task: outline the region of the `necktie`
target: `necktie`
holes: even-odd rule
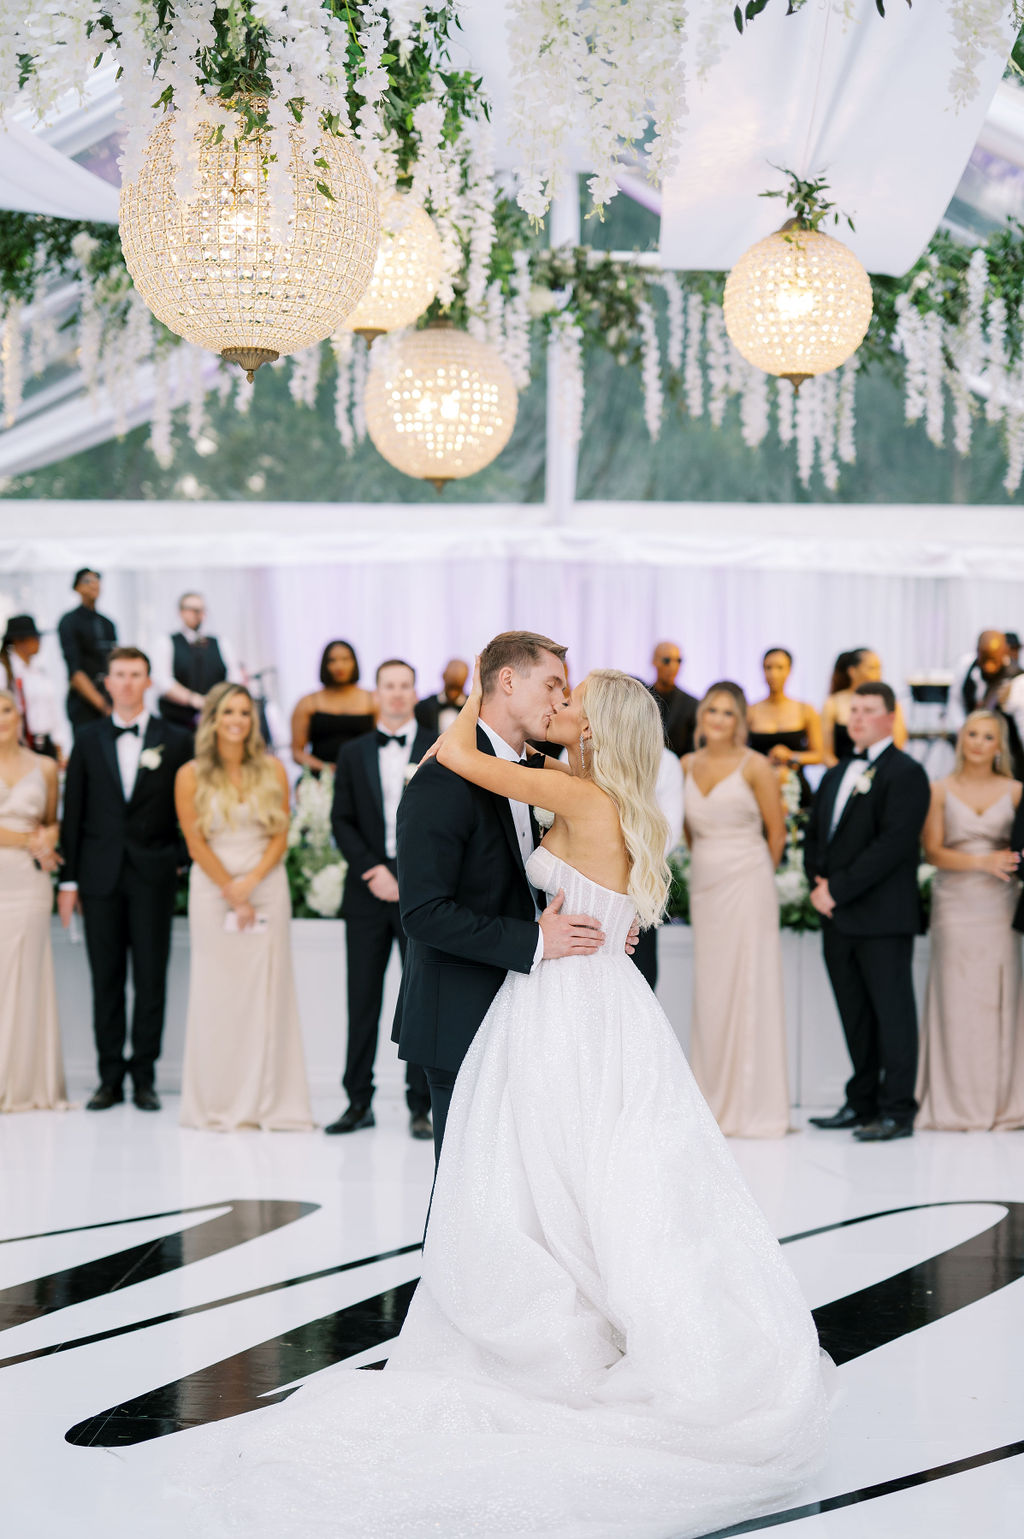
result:
[[[122,727],[114,726],[115,741],[125,734],[139,736],[139,727],[137,723],[126,727]]]
[[[399,735],[392,735],[378,729],[376,732],[376,739],[379,747],[386,747],[393,743],[405,748],[407,741],[407,734]]]

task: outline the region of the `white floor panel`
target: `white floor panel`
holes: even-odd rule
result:
[[[75,1446],[64,1440],[69,1430],[187,1378],[180,1403],[236,1392],[258,1347],[269,1394],[320,1369],[325,1359],[312,1324],[413,1280],[432,1175],[432,1147],[411,1140],[397,1083],[378,1096],[378,1128],[339,1139],[314,1134],[204,1134],[178,1128],[176,1097],[154,1116],[124,1105],[104,1114],[34,1114],[0,1119],[0,1444],[4,1451],[3,1531],[13,1539],[163,1537],[159,1510],[148,1529],[100,1516],[91,1503],[111,1457],[131,1462],[133,1446]],[[733,1143],[736,1157],[779,1237],[799,1236],[786,1249],[810,1304],[828,1320],[883,1344],[853,1350],[841,1367],[828,1467],[800,1501],[807,1506],[861,1493],[861,1500],[792,1517],[782,1527],[804,1539],[1019,1538],[1024,1508],[1024,1453],[950,1473],[944,1470],[1024,1441],[1024,1289],[1020,1212],[1003,1204],[1024,1204],[1024,1135],[923,1135],[887,1146],[863,1147],[846,1135],[804,1130],[776,1144]],[[358,1322],[331,1337],[336,1354],[371,1363],[386,1355],[386,1319],[366,1346]],[[877,1286],[950,1251],[956,1254],[915,1274],[914,1290]],[[276,1203],[317,1205],[310,1212],[272,1228]],[[176,1395],[170,1391],[147,1415],[172,1426]],[[169,1456],[174,1434],[146,1442],[147,1461]],[[316,1106],[322,1122],[338,1114],[340,1099]],[[91,1264],[92,1274],[60,1277],[61,1270]],[[933,1471],[928,1481],[903,1488],[908,1476]],[[876,1291],[848,1308],[843,1301],[865,1289]]]

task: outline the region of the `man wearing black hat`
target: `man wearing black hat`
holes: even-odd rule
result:
[[[84,725],[102,719],[110,714],[110,703],[103,686],[109,655],[117,640],[116,628],[111,620],[98,612],[96,606],[101,590],[100,573],[86,567],[76,573],[72,586],[81,599],[80,607],[63,615],[58,625],[58,632],[68,672],[69,687],[66,708],[74,735]]]
[[[63,757],[63,728],[56,690],[44,668],[35,661],[40,648],[41,635],[32,616],[18,615],[9,618],[0,648],[0,663],[6,686],[14,696],[22,722],[24,741],[31,750],[59,760]]]

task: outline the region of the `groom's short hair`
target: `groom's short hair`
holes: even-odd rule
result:
[[[874,696],[882,699],[886,712],[890,714],[896,710],[896,696],[892,688],[886,683],[879,681],[870,681],[857,686],[853,693],[859,696]]]
[[[541,634],[522,631],[510,631],[496,636],[484,648],[480,655],[481,681],[482,692],[485,697],[494,690],[498,674],[508,666],[523,675],[539,663],[542,653],[551,653],[564,663],[568,648]]]

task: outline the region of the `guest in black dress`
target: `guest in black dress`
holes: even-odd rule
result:
[[[762,666],[769,693],[766,698],[751,705],[748,710],[748,747],[767,757],[775,769],[781,786],[795,774],[799,787],[800,806],[810,805],[811,793],[803,774],[804,766],[821,763],[823,758],[821,724],[817,713],[811,705],[791,698],[785,693],[793,662],[792,654],[786,648],[774,647],[764,653]]]
[[[869,648],[863,647],[839,654],[835,663],[828,697],[824,706],[821,719],[825,763],[830,767],[851,756],[854,751],[847,725],[852,695],[861,684],[879,682],[882,678],[882,665],[879,655]],[[896,702],[893,740],[896,748],[904,749],[907,739],[907,730],[901,706]]]
[[[359,667],[354,648],[344,640],[333,640],[325,646],[320,665],[321,689],[301,698],[294,710],[292,720],[292,756],[296,764],[317,774],[326,768],[334,769],[342,747],[375,728],[376,714],[372,695],[358,686]]]

